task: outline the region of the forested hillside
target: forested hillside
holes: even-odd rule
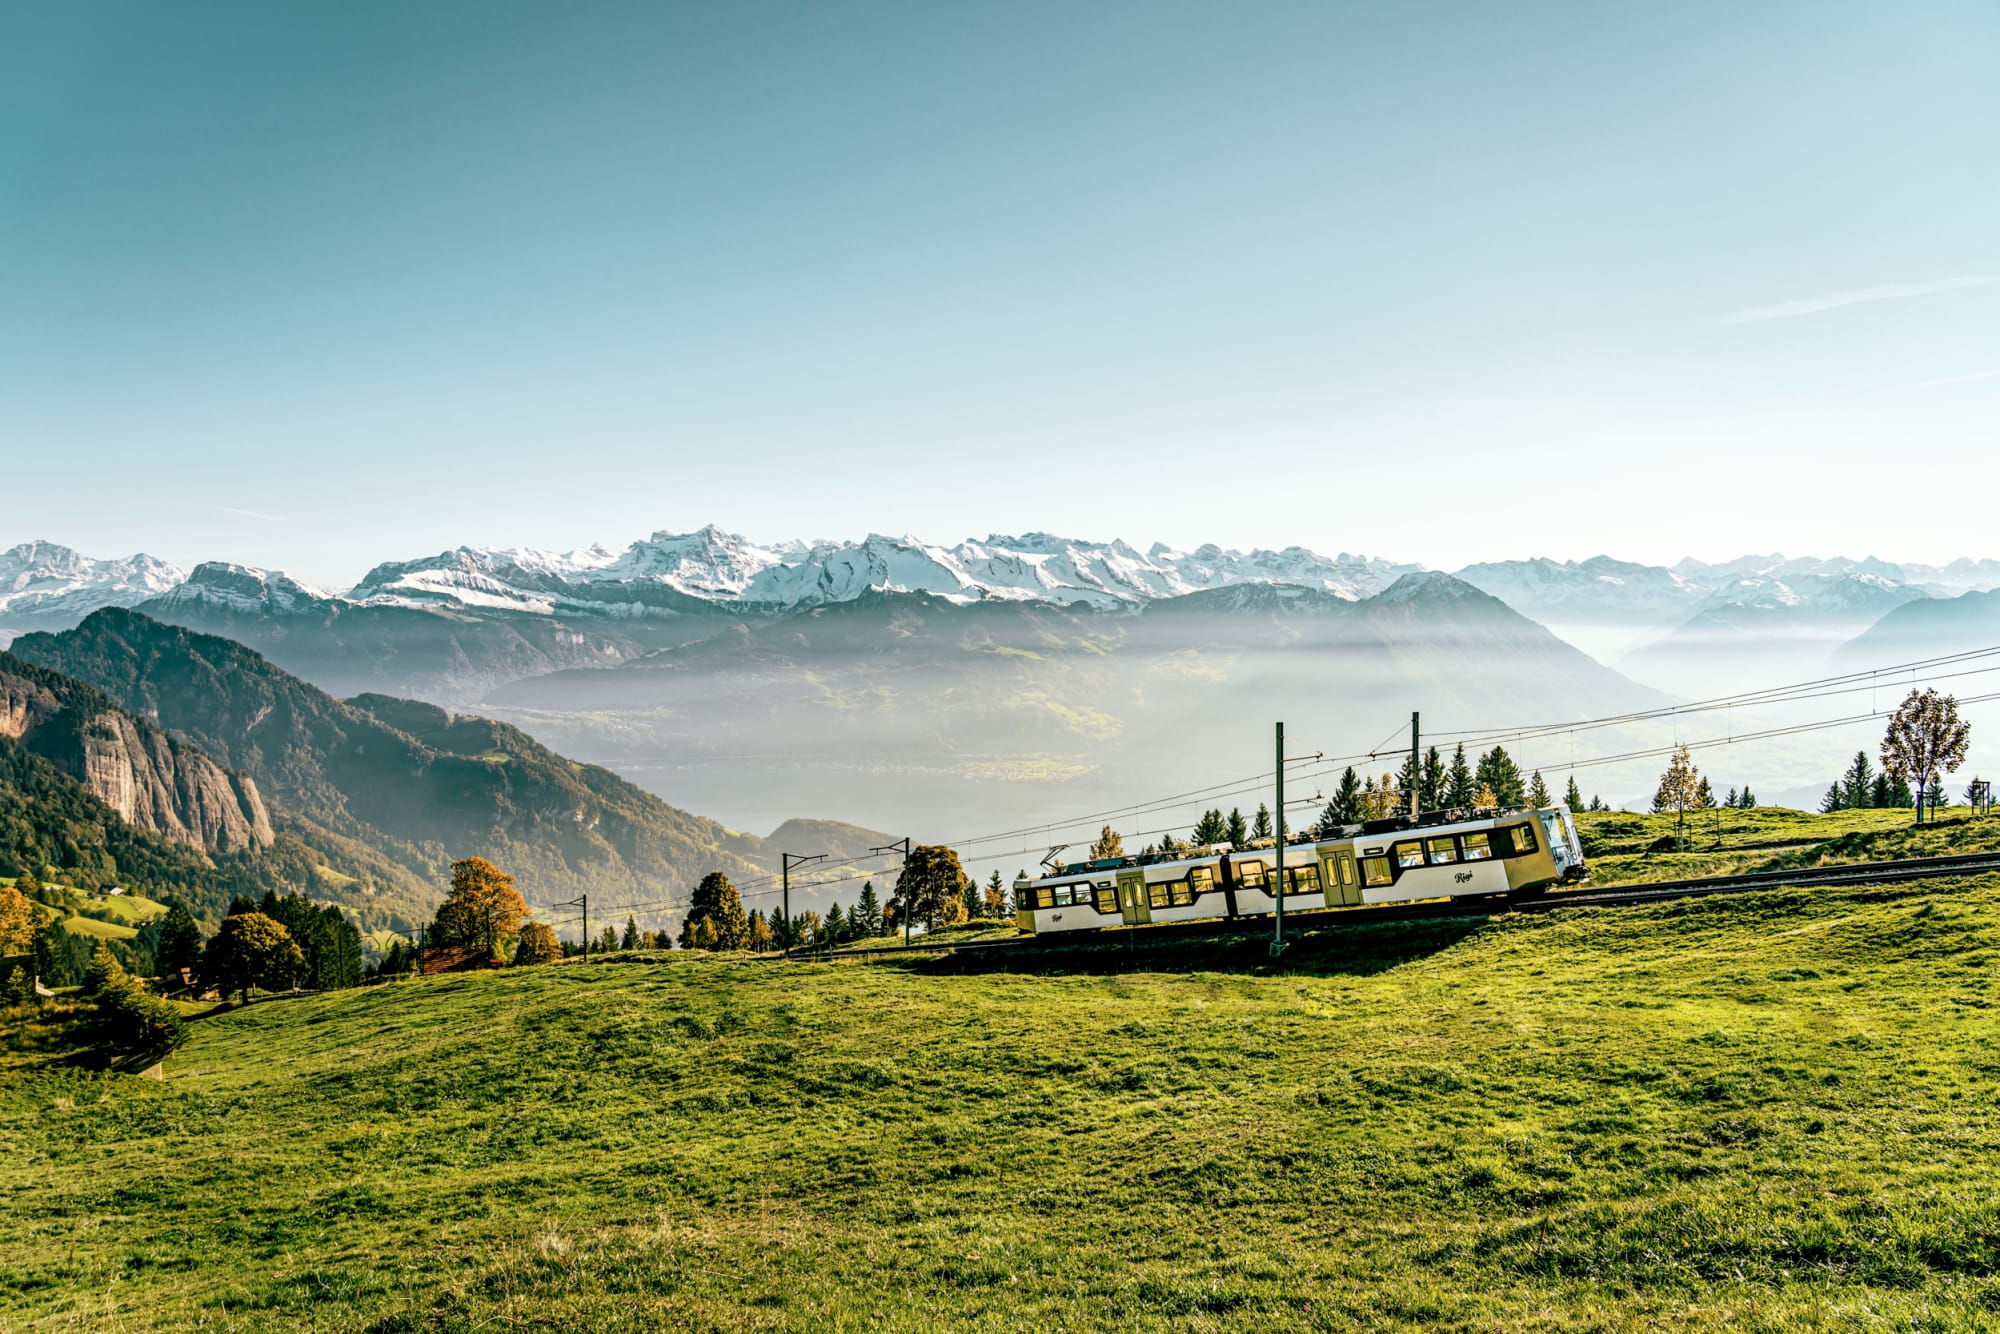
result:
[[[223,762],[251,774],[272,799],[274,825],[309,838],[331,837],[364,843],[427,884],[442,886],[450,860],[477,852],[514,872],[531,903],[547,904],[582,893],[659,898],[690,886],[710,869],[750,877],[763,870],[762,841],[668,805],[604,769],[568,761],[506,724],[450,714],[431,705],[370,694],[345,703],[279,669],[243,645],[109,609],[59,635],[25,635],[14,647],[21,656],[87,680],[122,704],[189,738]]]

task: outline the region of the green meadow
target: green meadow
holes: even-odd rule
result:
[[[1999,876],[1886,890],[1776,891],[1680,904],[1320,931],[1273,969],[1259,940],[1047,957],[1043,973],[983,973],[976,958],[865,964],[639,955],[254,1004],[196,1020],[164,1083],[61,1065],[45,1025],[13,1017],[20,1056],[0,1079],[1,1329],[266,1331],[711,1330],[1977,1330],[2000,1325]]]

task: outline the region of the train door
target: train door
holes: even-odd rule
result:
[[[1120,871],[1117,878],[1118,896],[1124,923],[1128,925],[1144,924],[1151,921],[1150,900],[1143,872],[1139,870]]]
[[[1362,903],[1361,891],[1356,866],[1351,849],[1325,850],[1321,856],[1327,906],[1353,906]]]

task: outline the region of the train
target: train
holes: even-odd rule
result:
[[[1282,886],[1278,882],[1278,848],[1269,838],[1241,849],[1225,844],[1051,866],[1042,878],[1017,877],[1014,887],[1017,929],[1035,935],[1204,919],[1253,917],[1275,913],[1281,892],[1286,913],[1449,897],[1530,895],[1587,879],[1589,873],[1573,818],[1565,806],[1519,810],[1452,810],[1383,818],[1286,840]]]

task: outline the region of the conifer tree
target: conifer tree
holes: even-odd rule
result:
[[[1550,794],[1540,773],[1538,769],[1532,773],[1528,791],[1528,804],[1536,809],[1544,809],[1550,805]]]
[[[994,868],[986,885],[984,895],[987,916],[992,919],[1004,919],[1010,916],[1007,891],[1000,869]]]
[[[1493,750],[1482,755],[1475,770],[1475,779],[1493,794],[1497,805],[1504,807],[1521,807],[1527,802],[1527,787],[1516,764],[1501,746],[1496,745]]]
[[[726,950],[742,949],[748,937],[748,920],[743,908],[740,894],[724,872],[714,871],[704,876],[690,897],[690,904],[682,931],[683,947],[691,945],[693,925],[706,919],[711,922],[716,943],[712,948]]]
[[[1865,751],[1858,751],[1850,765],[1840,781],[1844,807],[1852,809],[1870,808],[1872,800],[1872,776],[1868,757]]]
[[[161,922],[155,947],[155,970],[157,975],[170,979],[177,979],[182,968],[198,969],[203,944],[200,929],[186,905],[176,896],[169,900],[167,913]]]
[[[1565,793],[1564,804],[1573,812],[1585,809],[1585,803],[1572,772],[1568,779]]]
[[[1251,835],[1253,841],[1273,838],[1272,818],[1267,805],[1260,803],[1252,822]]]
[[[1437,810],[1446,806],[1447,769],[1436,746],[1431,746],[1425,755],[1420,793],[1420,805],[1423,810]]]
[[[769,952],[773,944],[773,934],[771,926],[758,911],[753,910],[748,917],[748,948],[759,953]]]
[[[617,930],[614,926],[606,925],[601,932],[595,947],[597,953],[608,954],[616,952],[619,947],[619,935]]]
[[[1704,774],[1697,785],[1695,805],[1701,809],[1713,809],[1716,804],[1714,794],[1708,778]]]
[[[864,885],[850,919],[856,934],[861,937],[876,937],[883,933],[881,905],[872,880],[867,880]]]
[[[622,950],[636,950],[640,943],[640,937],[635,918],[628,914],[628,918],[623,931],[620,943]]]
[[[1328,808],[1334,817],[1334,824],[1342,825],[1360,822],[1364,818],[1362,802],[1362,786],[1352,766],[1346,766]]]
[[[1756,808],[1757,803],[1756,798],[1747,783],[1739,797],[1739,808],[1747,810]]]
[[[840,905],[836,902],[830,906],[823,923],[822,932],[825,945],[834,946],[843,943],[847,937],[847,922]]]
[[[1446,775],[1446,789],[1444,805],[1454,808],[1466,808],[1475,805],[1480,786],[1467,760],[1464,747],[1461,742],[1456,748]]]
[[[1846,799],[1840,783],[1836,781],[1831,785],[1822,799],[1819,809],[1819,813],[1830,813],[1846,808]]]
[[[1226,841],[1239,848],[1246,846],[1249,840],[1249,830],[1247,822],[1239,807],[1232,809],[1227,821]]]
[[[1736,808],[1738,800],[1737,790],[1733,786],[1728,789],[1723,802],[1724,809],[1732,809]]]
[[[1204,813],[1193,829],[1191,839],[1194,846],[1203,847],[1226,842],[1227,826],[1220,809],[1212,809]]]
[[[1870,785],[1869,807],[1876,809],[1883,809],[1890,806],[1891,781],[1887,773],[1878,770]]]
[[[1104,860],[1124,856],[1122,837],[1107,824],[1102,829],[1101,833],[1091,846],[1089,854],[1089,860]]]

